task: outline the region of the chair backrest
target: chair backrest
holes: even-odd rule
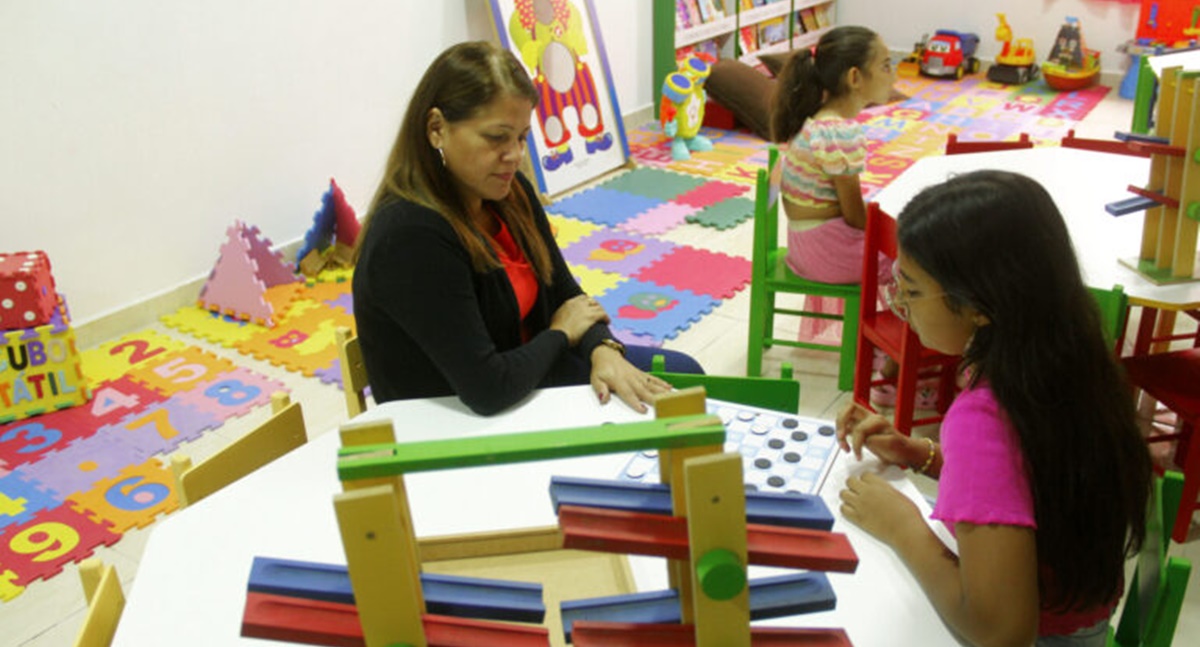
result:
[[[1123,285],[1118,284],[1109,289],[1089,287],[1090,292],[1095,300],[1099,310],[1105,338],[1119,356],[1120,349],[1115,348],[1116,341],[1122,339],[1128,310],[1128,297],[1124,292]]]
[[[172,468],[175,473],[179,499],[184,506],[193,504],[305,443],[307,439],[301,404],[291,402],[287,394],[281,392],[272,395],[272,416],[267,421],[196,466],[191,466],[191,460],[179,454],[172,456]]]
[[[1060,146],[1064,148],[1072,148],[1148,158],[1152,155],[1147,151],[1134,149],[1124,142],[1117,140],[1108,140],[1085,138],[1079,138],[1075,136],[1075,132],[1072,128],[1060,141]]]
[[[792,366],[787,363],[782,364],[780,378],[706,375],[664,372],[665,362],[662,355],[655,355],[652,359],[651,374],[668,382],[677,389],[699,386],[704,386],[707,397],[752,406],[795,414],[799,409],[800,385],[793,377]]]
[[[1138,558],[1138,566],[1130,583],[1125,605],[1110,643],[1125,647],[1168,647],[1172,644],[1191,570],[1190,560],[1167,556],[1170,539],[1170,530],[1173,526],[1184,483],[1184,476],[1178,472],[1169,471],[1155,480],[1147,523],[1146,539]]]
[[[878,311],[879,277],[880,254],[884,256],[887,262],[893,262],[898,256],[897,227],[896,219],[887,214],[876,202],[869,202],[867,208],[864,247],[863,277],[860,306],[863,312],[873,315]]]
[[[761,168],[757,171],[755,197],[754,222],[754,236],[752,254],[752,270],[757,277],[766,273],[768,254],[778,248],[779,186],[773,179],[778,164],[779,154],[776,145],[769,145],[768,150],[768,162],[766,168]]]
[[[369,385],[367,374],[359,341],[357,337],[349,327],[340,326],[336,328],[335,332],[341,368],[342,386],[345,394],[348,415],[352,418],[364,412],[367,408],[366,391]]]
[[[89,558],[79,563],[79,574],[88,606],[83,622],[74,642],[75,647],[108,647],[111,643],[125,605],[125,596],[115,569],[112,565],[103,564],[99,559]]]
[[[945,150],[945,155],[996,151],[1033,148],[1033,144],[1027,133],[1022,132],[1017,140],[987,141],[977,141],[965,142],[959,141],[956,134],[948,134]]]

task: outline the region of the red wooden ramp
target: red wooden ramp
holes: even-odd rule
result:
[[[672,624],[611,623],[580,620],[574,624],[572,644],[576,647],[694,647],[695,643],[694,625]],[[755,647],[853,647],[843,629],[801,629],[770,627],[751,627],[751,644]]]
[[[563,505],[558,509],[559,524],[563,532],[565,548],[655,556],[681,560],[690,559],[686,518],[588,507]],[[747,524],[748,563],[755,565],[839,572],[855,572],[858,561],[857,556],[845,535],[831,532],[751,524]]]
[[[356,608],[349,604],[249,592],[243,617],[242,636],[335,647],[366,647]],[[421,617],[429,647],[550,647],[548,630],[544,628],[426,614]]]

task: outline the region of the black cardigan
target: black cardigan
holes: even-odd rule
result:
[[[576,349],[569,349],[566,334],[548,329],[552,314],[567,300],[582,293],[554,241],[546,215],[530,183],[519,173],[513,189],[527,193],[536,226],[549,248],[553,266],[552,284],[540,284],[537,299],[526,320],[531,338],[522,345],[518,303],[503,267],[478,274],[452,226],[437,212],[408,201],[395,201],[379,209],[366,230],[353,278],[354,316],[374,401],[455,395],[481,416],[496,413],[519,401],[535,388],[563,383],[571,364],[590,357],[591,351],[612,333],[601,323],[590,328]],[[572,352],[577,356],[573,363],[566,355]]]

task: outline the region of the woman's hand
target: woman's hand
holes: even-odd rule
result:
[[[884,543],[893,545],[895,539],[906,525],[914,520],[924,523],[915,504],[878,475],[869,472],[860,477],[851,477],[846,480],[846,488],[840,492],[842,516]]]
[[[652,403],[659,394],[669,392],[672,388],[667,382],[643,372],[631,364],[618,351],[602,345],[596,347],[591,356],[591,384],[602,404],[607,404],[614,393],[631,408],[640,413],[644,413],[648,410],[646,404]]]
[[[861,460],[863,445],[869,449],[885,464],[890,465],[894,464],[906,467],[912,463],[913,452],[909,442],[909,438],[899,433],[888,419],[852,402],[836,418],[836,430],[838,442],[843,451],[853,451],[856,458]]]
[[[570,347],[575,347],[588,329],[595,324],[601,322],[606,323],[610,321],[609,316],[595,299],[585,294],[571,298],[563,303],[555,312],[552,317],[549,328],[553,330],[558,330],[566,335]]]

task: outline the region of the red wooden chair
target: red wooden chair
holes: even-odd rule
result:
[[[900,432],[909,435],[913,427],[940,421],[954,397],[956,367],[960,359],[924,347],[909,325],[886,306],[880,307],[878,296],[880,254],[890,264],[897,258],[896,221],[881,209],[876,202],[867,204],[867,219],[863,277],[853,396],[856,403],[873,410],[869,400],[870,387],[892,382],[888,379],[872,380],[874,351],[877,347],[897,363],[895,425]],[[935,371],[940,375],[936,415],[914,419],[918,375]]]
[[[1017,140],[985,141],[960,142],[956,134],[948,134],[945,150],[945,155],[996,151],[1033,148],[1033,144],[1027,133],[1021,133]]]
[[[1172,535],[1174,541],[1181,542],[1186,539],[1194,511],[1198,508],[1197,499],[1200,494],[1200,443],[1194,442],[1193,433],[1200,424],[1200,347],[1180,351],[1125,357],[1122,361],[1131,384],[1177,415],[1178,431],[1149,436],[1147,443],[1176,442],[1174,460],[1184,474],[1184,484]]]

